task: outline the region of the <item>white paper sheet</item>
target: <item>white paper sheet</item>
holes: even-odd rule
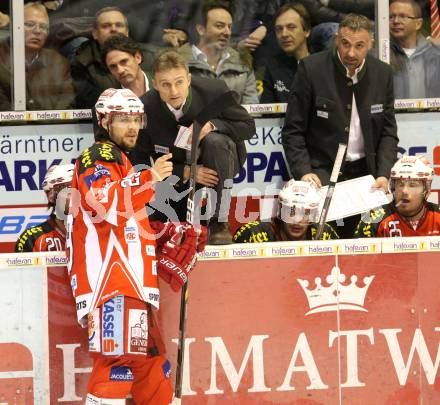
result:
[[[190,127],[180,126],[178,133],[175,140],[174,145],[180,148],[185,149],[190,151],[191,149],[192,135],[192,126]]]
[[[329,210],[326,222],[362,213],[385,204],[389,203],[390,200],[387,196],[384,191],[380,190],[371,191],[371,187],[376,182],[373,176],[369,175],[338,183],[336,184]],[[320,211],[322,210],[328,186],[320,188],[322,199],[320,206]]]

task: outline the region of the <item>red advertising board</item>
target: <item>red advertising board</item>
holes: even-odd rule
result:
[[[440,404],[440,380],[438,373],[440,358],[440,297],[437,291],[440,279],[437,266],[440,256],[438,252],[308,256],[229,260],[201,260],[190,280],[183,405],[226,404],[294,404],[300,405],[364,404],[385,405]],[[83,404],[91,363],[87,353],[87,332],[76,325],[74,306],[64,267],[50,267],[48,273],[49,383],[51,404]],[[180,297],[162,284],[162,298],[159,316],[170,359],[175,368],[177,331]],[[11,380],[0,379],[0,392],[7,392]],[[23,360],[15,369],[28,370],[30,365]],[[50,402],[37,400],[34,396],[34,404]],[[12,369],[6,362],[3,371]],[[264,257],[263,248],[256,248]],[[27,399],[23,404],[33,404]]]

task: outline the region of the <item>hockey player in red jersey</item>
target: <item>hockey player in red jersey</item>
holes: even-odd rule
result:
[[[355,237],[393,237],[428,236],[440,234],[440,212],[438,204],[428,203],[427,199],[430,193],[433,174],[433,170],[429,163],[426,159],[413,156],[404,156],[396,162],[391,170],[389,187],[393,195],[393,202],[382,207],[371,211],[366,217],[361,219],[355,231]]]
[[[70,197],[70,190],[74,166],[73,164],[65,164],[51,166],[46,173],[42,186],[46,194],[48,201],[48,207],[52,210],[48,219],[44,222],[38,225],[25,230],[20,236],[16,243],[15,248],[16,252],[65,251],[66,230],[64,221],[67,214]]]
[[[312,240],[315,237],[318,226],[316,222],[319,218],[319,211],[320,197],[316,189],[313,184],[309,182],[290,180],[283,187],[279,194],[278,201],[278,216],[270,222],[253,221],[246,224],[237,230],[233,238],[235,243],[251,243],[281,241]],[[329,224],[326,223],[321,240],[338,239],[338,235],[335,231]]]
[[[152,309],[159,307],[159,292],[157,275],[161,275],[176,291],[184,284],[193,266],[197,248],[197,234],[191,225],[166,224],[152,229],[144,206],[154,195],[153,184],[172,174],[171,154],[165,155],[157,159],[152,169],[135,172],[126,156],[136,143],[139,131],[145,122],[143,104],[129,89],[108,89],[102,93],[95,106],[99,125],[96,143],[85,150],[77,160],[72,183],[72,195],[68,226],[67,252],[69,259],[68,269],[80,324],[88,327],[89,347],[94,363],[88,386],[87,404],[115,405],[124,404],[126,396],[131,393],[136,404],[167,405],[171,402],[170,364],[163,354],[163,346]],[[159,239],[155,240],[157,229],[161,230]]]

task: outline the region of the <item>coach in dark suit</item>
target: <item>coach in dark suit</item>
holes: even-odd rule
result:
[[[147,128],[141,132],[137,146],[131,158],[133,163],[148,163],[164,154],[172,154],[173,173],[179,180],[172,190],[170,180],[161,184],[154,208],[161,211],[165,218],[173,220],[173,212],[169,211],[170,205],[176,213],[179,220],[185,220],[186,212],[186,198],[177,198],[177,193],[186,194],[189,175],[189,159],[190,152],[174,145],[177,136],[181,128],[192,128],[193,120],[202,109],[229,89],[222,80],[196,77],[192,77],[182,57],[176,51],[165,51],[157,57],[153,65],[153,89],[146,93],[141,99],[144,103],[147,120]],[[209,244],[224,244],[232,242],[227,223],[232,180],[243,164],[247,155],[244,141],[251,138],[255,133],[255,124],[245,109],[237,103],[233,103],[204,125],[200,134],[200,142],[196,181],[200,185],[213,189],[215,193],[210,193],[211,200],[216,200],[214,214],[209,223]]]
[[[397,158],[397,147],[398,141],[394,110],[393,80],[391,67],[368,54],[372,42],[370,21],[363,16],[348,14],[340,24],[335,49],[318,53],[302,60],[296,74],[282,132],[282,142],[293,178],[313,181],[319,185],[328,183],[339,143],[348,143],[348,148],[340,180],[344,180],[370,174],[376,178],[375,187],[387,190],[388,178],[392,166]]]

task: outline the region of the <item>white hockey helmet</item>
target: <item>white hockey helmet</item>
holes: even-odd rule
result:
[[[144,126],[146,121],[144,111],[144,106],[140,99],[129,89],[118,89],[110,88],[102,92],[95,105],[96,114],[99,125],[101,125],[102,120],[107,114],[111,120],[113,115],[116,114],[139,115],[142,117],[142,126]]]
[[[312,183],[303,181],[295,181],[293,179],[285,183],[279,194],[278,200],[279,202],[279,208],[278,217],[284,222],[289,223],[301,221],[304,217],[308,217],[309,222],[317,222],[319,218],[319,207],[321,198],[316,188]]]
[[[389,186],[391,192],[395,192],[395,186],[396,180],[421,180],[425,185],[425,199],[427,198],[431,189],[432,180],[434,172],[426,157],[408,156],[404,156],[395,163],[391,170]]]
[[[74,168],[74,164],[64,164],[62,165],[56,165],[52,166],[47,170],[42,186],[43,190],[45,191],[50,205],[54,205],[56,202],[56,198],[59,190],[65,187],[70,187],[72,181]]]

